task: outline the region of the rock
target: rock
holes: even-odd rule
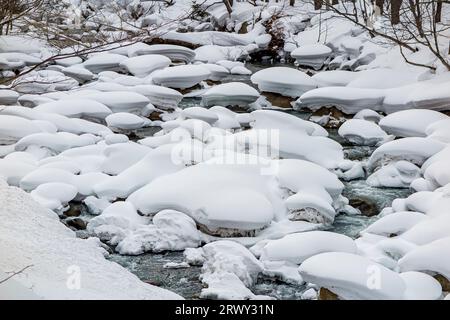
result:
[[[360,210],[361,214],[368,217],[371,217],[378,214],[379,210],[377,206],[370,198],[362,197],[357,198],[349,199],[349,205]]]
[[[442,288],[443,291],[450,292],[450,280],[443,276],[439,274],[438,274],[433,277],[441,284]]]
[[[64,212],[64,216],[69,217],[77,217],[81,215],[81,210],[80,206],[73,205],[72,204],[68,210]]]
[[[262,92],[261,94],[266,97],[269,102],[273,105],[278,107],[287,108],[292,108],[291,102],[295,100],[293,98],[281,95],[282,94],[267,92]]]
[[[321,287],[319,291],[318,300],[339,300],[339,298],[336,294],[329,290],[325,288]]]
[[[87,226],[87,225],[86,221],[81,218],[77,217],[73,218],[70,218],[66,219],[66,222],[69,227],[72,227],[78,230],[85,230]]]

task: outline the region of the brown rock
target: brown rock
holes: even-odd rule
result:
[[[379,211],[376,205],[371,199],[364,197],[361,197],[357,198],[349,199],[349,205],[360,210],[362,215],[369,217],[376,215],[380,212]]]
[[[326,288],[321,287],[319,291],[318,300],[339,300],[339,297],[334,293]]]
[[[283,96],[280,94],[268,92],[262,92],[262,93],[272,105],[277,106],[283,108],[292,108],[291,102],[295,100],[294,98],[290,97]]]
[[[439,274],[438,274],[433,277],[441,284],[442,288],[443,291],[450,292],[450,280],[443,276]]]
[[[81,218],[77,217],[73,218],[66,219],[66,222],[69,227],[72,227],[78,230],[85,230],[87,226],[87,225],[86,221]]]
[[[71,205],[69,209],[63,213],[65,214],[64,215],[68,217],[78,217],[81,213],[80,206],[75,205]]]
[[[161,120],[160,116],[162,113],[163,112],[156,111],[152,111],[152,113],[147,117],[151,120],[154,121]]]

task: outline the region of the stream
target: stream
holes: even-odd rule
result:
[[[137,256],[127,256],[114,253],[110,255],[109,259],[121,265],[139,277],[143,281],[172,291],[188,299],[198,299],[202,288],[202,284],[199,279],[201,272],[201,267],[193,266],[186,268],[166,268],[166,264],[170,262],[180,263],[184,261],[183,252],[165,252],[161,253],[147,253]],[[363,208],[378,213],[384,208],[390,206],[392,201],[397,198],[404,198],[411,194],[410,189],[380,188],[374,188],[368,185],[365,179],[344,182],[345,187],[343,195],[349,199],[351,204],[356,203],[363,204]],[[295,299],[300,299],[307,286],[287,284],[261,275],[255,285],[251,288],[252,292],[258,295],[268,295],[278,299],[290,300]],[[360,231],[376,220],[376,216],[366,217],[367,211],[360,215],[353,215],[341,214],[336,217],[333,225],[326,230],[346,235],[353,238],[358,237]],[[354,146],[347,143],[337,133],[337,129],[327,129],[330,138],[334,139],[343,146],[346,158],[353,160],[366,160],[375,149],[374,147]],[[221,82],[239,81],[254,86],[250,80],[250,76],[244,75],[240,76],[230,75]],[[153,135],[160,128],[150,127],[134,133],[139,138]],[[181,108],[199,105],[200,99],[194,98],[184,98],[180,104]],[[303,119],[309,119],[311,113],[288,110],[284,111]],[[266,68],[267,64],[245,65],[253,72]],[[84,207],[81,211],[83,216],[89,220],[89,215]]]

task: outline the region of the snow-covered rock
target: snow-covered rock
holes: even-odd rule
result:
[[[303,45],[291,52],[291,56],[301,65],[305,66],[309,66],[315,69],[315,70],[319,70],[323,65],[325,61],[330,55],[333,51],[327,46],[319,43],[317,44],[311,44]]]
[[[238,82],[232,82],[228,83],[222,84],[213,87],[205,92],[202,96],[202,104],[208,106],[219,105],[223,106],[234,105],[243,105],[245,106],[256,101],[260,96],[259,92],[255,89],[244,83]]]
[[[162,70],[159,70],[153,73],[152,76],[153,81],[157,84],[171,88],[175,88],[180,89],[193,87],[195,85],[205,80],[210,76],[211,72],[206,68],[199,65],[180,65],[182,66],[169,67]]]
[[[371,146],[379,144],[385,142],[394,138],[393,136],[389,136],[376,124],[372,122],[366,120],[356,119],[351,119],[344,122],[340,127],[338,131],[339,135],[343,137],[352,143],[358,145],[366,145]]]
[[[147,54],[145,55],[141,55],[134,57],[128,58],[120,62],[120,66],[126,70],[133,75],[139,77],[144,77],[150,74],[154,71],[159,69],[163,69],[169,66],[171,62],[170,59],[162,55],[154,54]]]
[[[304,93],[317,87],[316,82],[311,77],[300,71],[292,68],[282,67],[272,67],[254,73],[251,77],[251,81],[255,84],[257,84],[260,91],[279,93],[279,94],[290,97],[299,97]]]

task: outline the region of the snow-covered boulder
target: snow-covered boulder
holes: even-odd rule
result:
[[[152,76],[153,81],[157,84],[171,88],[183,89],[192,87],[204,80],[208,79],[211,73],[208,69],[199,65],[180,65],[182,66],[169,67],[162,70],[159,70],[153,73]]]
[[[340,252],[329,252],[316,255],[303,262],[299,269],[301,275],[305,281],[310,282],[318,286],[328,289],[339,297],[346,300],[356,299],[367,300],[384,300],[403,299],[405,293],[406,287],[405,283],[398,273],[388,269],[382,265],[372,261],[367,258],[355,254]]]
[[[422,213],[409,211],[400,211],[382,217],[378,220],[373,223],[361,232],[364,233],[369,233],[388,237],[394,235],[399,235],[405,232],[418,223],[425,220],[430,218],[428,216]]]
[[[330,55],[332,51],[327,45],[319,44],[315,44],[303,45],[291,52],[291,56],[301,65],[305,66],[309,66],[316,70],[318,70],[323,66],[325,61]]]
[[[105,105],[97,101],[89,99],[65,99],[46,103],[36,106],[34,110],[47,113],[54,113],[62,115],[71,118],[102,119],[104,119],[113,112]]]
[[[144,55],[162,55],[167,57],[175,62],[182,61],[188,63],[192,61],[195,56],[195,52],[188,48],[182,46],[167,44],[148,45],[141,43],[133,45],[128,49],[128,56],[132,57]]]
[[[401,160],[402,161],[392,162],[382,167],[375,172],[370,175],[366,180],[368,185],[375,187],[405,188],[409,188],[409,187],[413,181],[421,176],[420,168],[410,162]]]
[[[147,126],[151,123],[149,119],[143,118],[131,113],[122,112],[118,112],[110,115],[105,118],[106,124],[107,122],[108,127],[112,128],[116,130],[132,130],[141,128]]]
[[[363,109],[364,108],[368,108],[376,110],[380,110],[384,97],[384,93],[382,90],[374,89],[365,89],[345,87],[324,87],[312,90],[311,90],[301,95],[297,102],[296,100],[293,108],[299,110],[303,108],[307,108],[314,111],[324,106],[334,106],[340,110],[347,114],[354,114]]]
[[[379,144],[385,142],[394,138],[393,136],[388,136],[386,132],[381,129],[378,125],[372,122],[364,120],[358,119],[352,119],[344,122],[340,127],[338,131],[339,135],[343,137],[352,143],[358,145],[364,145],[371,146]]]
[[[8,90],[2,89],[0,91],[0,105],[12,105],[16,103],[19,97],[19,94],[16,92],[12,90]]]
[[[222,84],[213,87],[207,91],[202,95],[202,102],[205,106],[222,105],[220,106],[239,105],[243,105],[245,106],[256,101],[260,96],[259,92],[255,89],[244,83],[238,82],[232,82],[228,83]]]
[[[155,106],[162,109],[175,109],[178,105],[178,103],[182,100],[183,96],[181,93],[173,89],[155,85],[151,85],[147,84],[148,85],[138,85],[133,87],[134,91],[148,98],[150,102]]]
[[[144,77],[150,74],[154,71],[159,69],[163,69],[169,66],[171,62],[170,59],[162,55],[154,54],[145,54],[147,55],[142,55],[135,57],[128,58],[120,62],[120,66],[126,70],[133,75],[139,77]]]
[[[201,293],[201,298],[218,299],[248,299],[257,297],[247,288],[255,283],[258,275],[263,269],[262,264],[243,246],[235,242],[223,240],[210,243],[206,245],[202,248],[204,260],[201,278],[202,282],[207,285],[207,288],[203,289]]]
[[[91,57],[83,63],[84,67],[93,73],[98,73],[104,71],[121,71],[122,69],[120,63],[128,58],[122,55],[110,53],[100,53]]]
[[[446,119],[449,120],[450,118],[444,114],[433,110],[419,109],[414,109],[412,110],[405,110],[392,113],[381,119],[379,124],[381,128],[389,133],[399,137],[427,137],[426,131],[427,127],[435,122]]]
[[[14,143],[26,136],[35,133],[43,132],[42,128],[35,121],[13,115],[1,114],[0,117],[0,144],[5,145]]]
[[[263,247],[261,255],[261,260],[281,261],[287,261],[298,265],[309,258],[320,253],[329,252],[340,252],[357,253],[357,247],[352,239],[344,235],[326,231],[312,231],[308,232],[291,234],[277,240],[270,241]]]
[[[55,182],[53,183],[45,183],[40,185],[34,190],[30,194],[33,198],[33,199],[39,203],[44,207],[48,208],[52,210],[60,210],[64,208],[69,202],[75,198],[78,192],[77,188],[72,185],[64,183]]]
[[[255,84],[257,84],[260,91],[272,92],[280,94],[284,96],[293,97],[299,97],[304,93],[317,87],[316,82],[311,77],[300,71],[292,68],[284,67],[272,67],[254,73],[251,77],[251,81]]]

